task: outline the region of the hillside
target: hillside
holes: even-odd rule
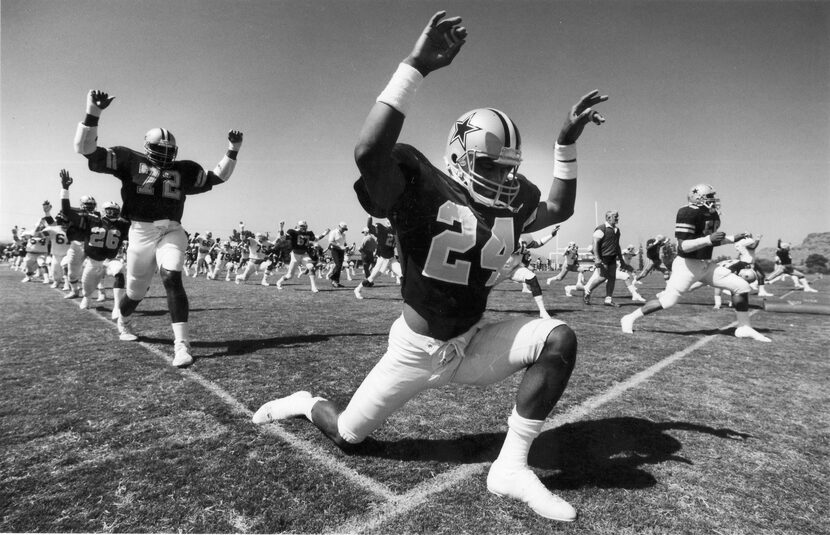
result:
[[[830,259],[830,232],[821,232],[817,233],[809,233],[801,244],[796,244],[791,241],[791,255],[794,265],[802,265],[807,257],[811,254],[820,254],[829,259]],[[765,236],[761,243],[772,246],[759,249],[756,257],[764,259],[775,260],[775,255],[777,238],[772,238],[768,240]]]

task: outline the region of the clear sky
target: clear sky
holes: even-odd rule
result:
[[[117,97],[100,121],[99,145],[141,148],[145,131],[163,125],[177,136],[180,158],[194,160],[211,170],[225,152],[228,129],[243,130],[245,139],[232,180],[208,193],[188,198],[183,222],[186,229],[226,237],[241,219],[254,231],[276,231],[280,219],[290,226],[305,218],[317,233],[344,219],[350,226],[349,239],[356,242],[366,218],[351,189],[357,172],[351,153],[366,113],[435,10],[462,17],[470,35],[452,65],[426,77],[399,138],[417,147],[439,165],[452,121],[470,109],[491,105],[508,113],[522,132],[524,161],[520,170],[546,193],[552,176],[552,145],[569,107],[595,87],[611,98],[600,107],[608,122],[600,128],[589,126],[579,142],[579,180],[576,214],[561,226],[558,242],[588,245],[598,211],[620,210],[623,247],[659,233],[673,235],[674,218],[692,184],[713,183],[722,199],[723,231],[764,234],[763,248],[779,237],[797,244],[810,232],[830,231],[830,2],[752,2],[480,0],[473,1],[225,0],[1,0],[2,150],[0,168],[0,240],[9,238],[12,225],[31,227],[39,219],[44,198],[59,206],[59,170],[66,167],[76,180],[71,190],[73,206],[82,194],[120,202],[116,178],[90,173],[72,144],[77,123],[83,118],[87,90],[102,89]],[[557,240],[537,252],[547,253]]]

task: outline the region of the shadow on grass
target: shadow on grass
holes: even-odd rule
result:
[[[733,337],[735,332],[736,327],[731,327],[729,328],[724,328],[700,329],[687,331],[654,329],[643,329],[642,332],[687,336],[706,335],[721,335]],[[772,329],[753,327],[760,333],[771,333]]]
[[[571,423],[542,433],[534,442],[529,455],[529,464],[537,469],[556,470],[557,474],[541,478],[550,489],[573,489],[583,487],[638,489],[653,486],[658,481],[642,466],[672,462],[678,462],[691,465],[693,461],[678,455],[683,444],[667,432],[674,430],[701,433],[728,440],[747,440],[751,435],[724,428],[718,428],[686,422],[655,422],[641,418],[619,417]],[[352,451],[351,455],[411,461],[433,461],[463,464],[494,461],[504,440],[504,433],[486,433],[465,436],[454,439],[404,439],[396,441],[378,441],[370,438]]]
[[[339,338],[348,337],[388,337],[388,332],[380,333],[345,333],[297,335],[255,339],[250,338],[246,339],[214,341],[194,341],[190,343],[193,348],[217,349],[217,351],[206,355],[201,354],[195,355],[196,360],[218,358],[230,356],[238,356],[264,349],[293,347],[313,344]],[[168,346],[173,346],[173,338],[155,338],[141,336],[139,341]]]

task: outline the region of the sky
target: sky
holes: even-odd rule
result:
[[[553,143],[568,111],[582,95],[595,88],[611,98],[599,107],[607,121],[601,128],[589,124],[578,143],[579,172],[576,211],[549,244],[535,251],[543,256],[572,240],[585,247],[606,210],[619,210],[622,245],[643,243],[656,233],[672,236],[675,215],[693,184],[710,183],[717,189],[722,205],[722,231],[763,234],[762,247],[774,246],[777,237],[798,245],[809,233],[830,230],[830,2],[761,1],[616,1],[478,0],[474,1],[262,0],[1,0],[0,11],[0,240],[11,238],[11,226],[32,227],[41,216],[43,199],[59,208],[59,171],[66,168],[75,179],[70,198],[76,206],[81,195],[120,202],[118,179],[89,172],[84,158],[73,151],[73,138],[90,88],[117,96],[100,120],[98,145],[141,149],[146,130],[167,127],[178,139],[179,155],[212,170],[225,152],[230,128],[245,132],[233,178],[208,193],[188,197],[183,223],[187,230],[226,237],[243,220],[249,230],[275,233],[282,219],[288,228],[304,218],[317,233],[345,220],[350,241],[358,241],[367,218],[351,189],[358,175],[352,153],[361,125],[374,101],[435,11],[461,16],[470,35],[452,65],[428,75],[418,92],[399,139],[418,148],[439,167],[452,121],[473,108],[494,107],[506,112],[520,128],[524,161],[519,169],[546,194],[552,181]]]

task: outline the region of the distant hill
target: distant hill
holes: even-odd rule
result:
[[[830,232],[820,232],[818,233],[809,233],[800,246],[791,242],[791,255],[794,265],[803,265],[806,258],[811,254],[821,254],[826,258],[830,259]],[[763,259],[775,260],[775,255],[777,238],[774,238],[775,242],[772,243],[772,247],[767,247],[759,249],[756,256]],[[767,237],[764,237],[760,243],[770,245],[767,241]]]

